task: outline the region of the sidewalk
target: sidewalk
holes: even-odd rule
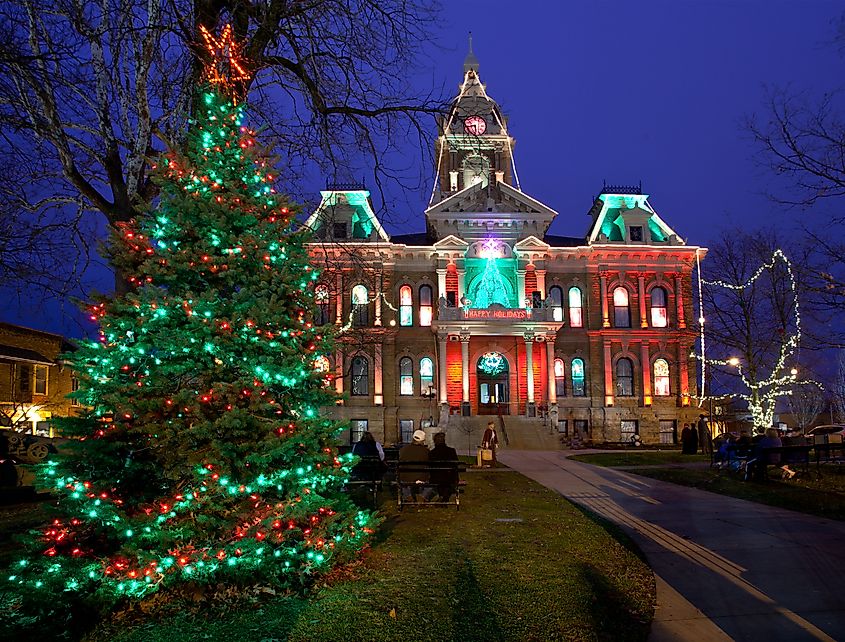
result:
[[[656,576],[658,602],[650,638],[654,642],[679,641],[739,640],[754,641],[845,640],[845,523],[784,510],[568,460],[563,451],[502,451],[497,454],[500,461],[625,529],[642,549]]]

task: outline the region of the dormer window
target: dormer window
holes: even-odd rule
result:
[[[643,226],[630,226],[629,231],[629,237],[631,242],[635,242],[639,243],[643,242]]]
[[[335,222],[333,226],[333,237],[336,239],[343,239],[347,238],[347,226],[346,222],[340,223]]]

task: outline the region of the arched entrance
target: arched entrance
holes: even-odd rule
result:
[[[477,363],[478,401],[478,413],[482,415],[509,414],[509,373],[507,360],[500,352],[488,352],[481,355]]]

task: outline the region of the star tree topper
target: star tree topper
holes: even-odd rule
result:
[[[219,37],[215,37],[207,28],[201,25],[200,30],[209,56],[204,72],[205,79],[211,84],[232,92],[235,84],[250,79],[250,73],[245,69],[246,61],[241,55],[240,47],[234,36],[231,24],[225,24]]]

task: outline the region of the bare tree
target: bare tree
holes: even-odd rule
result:
[[[790,410],[799,428],[803,434],[813,424],[824,409],[825,405],[825,399],[820,386],[810,383],[793,386],[791,393],[787,398]]]
[[[403,178],[386,170],[382,157],[404,147],[410,135],[424,140],[430,128],[424,117],[443,111],[440,96],[420,95],[409,82],[409,71],[421,55],[437,13],[437,6],[423,0],[267,0],[263,2],[210,0],[19,0],[0,4],[0,133],[7,158],[25,177],[10,195],[6,185],[0,186],[0,198],[35,218],[58,207],[71,227],[82,217],[103,216],[109,225],[130,219],[157,193],[148,173],[148,160],[166,146],[179,144],[206,52],[198,45],[200,24],[214,31],[224,22],[232,23],[253,73],[241,88],[279,143],[287,176],[313,167],[328,177],[344,172],[362,151],[368,156],[376,186],[380,189],[386,180]]]
[[[829,400],[831,404],[832,415],[830,420],[839,423],[845,422],[845,350],[839,350],[837,357],[837,369],[832,383],[828,388]]]

